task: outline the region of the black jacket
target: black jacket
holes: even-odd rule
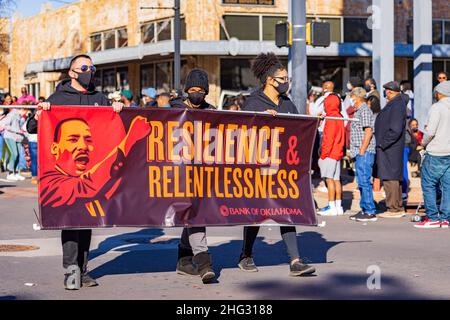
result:
[[[176,98],[178,99],[171,100],[170,103],[171,107],[174,108],[189,108],[189,106],[185,103],[185,99],[181,98]],[[209,109],[216,109],[216,108],[205,101],[203,101],[203,103],[197,108],[194,109],[202,109],[202,110]],[[193,109],[195,108],[191,108]]]
[[[269,109],[273,109],[279,113],[290,114],[298,114],[298,110],[292,101],[285,95],[281,95],[279,99],[279,104],[277,105],[270,100],[271,99],[264,94],[262,87],[252,93],[246,100],[243,106],[243,111],[249,111],[264,112]]]
[[[92,85],[86,92],[79,92],[71,86],[71,80],[69,79],[61,82],[56,89],[55,93],[50,96],[47,100],[52,105],[88,105],[92,106],[96,105],[101,106],[108,106],[109,102],[104,94],[95,90]]]
[[[406,110],[407,108],[404,100],[400,94],[399,96],[388,102],[378,115],[375,124],[375,133],[377,149],[377,159],[378,175],[381,180],[403,180],[403,157],[405,145],[405,134],[407,113]]]
[[[82,105],[95,106],[93,105],[102,106],[109,106],[109,101],[103,93],[96,91],[92,85],[86,92],[82,92],[78,91],[71,86],[71,80],[69,79],[63,81],[57,86],[56,90],[46,101],[53,105],[58,105],[62,106],[67,105],[73,105],[75,106]],[[37,122],[34,118],[30,118],[27,124],[27,131],[32,134],[37,134]]]

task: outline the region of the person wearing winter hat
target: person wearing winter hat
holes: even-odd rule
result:
[[[416,228],[449,228],[450,214],[450,81],[442,81],[435,89],[437,103],[431,107],[423,138],[422,144],[426,149],[426,154],[422,164],[421,179],[421,185],[425,204],[427,219],[424,221],[415,225]],[[437,200],[439,192],[442,196],[440,206]]]
[[[121,99],[124,104],[125,107],[139,107],[133,100],[133,93],[129,90],[122,90],[121,93]]]
[[[141,93],[142,95],[142,103],[143,107],[156,107],[156,100],[157,92],[155,88],[149,87],[150,88],[146,88],[142,89]]]
[[[404,154],[406,123],[407,119],[406,104],[400,92],[400,84],[394,80],[383,85],[384,90],[383,94],[388,101],[386,105],[381,111],[376,118],[374,131],[376,139],[376,154],[377,172],[380,179],[382,181],[384,190],[386,194],[386,202],[387,212],[379,214],[376,217],[387,218],[401,218],[405,215],[402,197],[402,193],[401,182],[404,178],[403,160]]]
[[[184,108],[207,109],[217,109],[205,101],[206,97],[209,92],[209,81],[207,72],[201,69],[194,69],[187,75],[185,83],[184,91],[187,95],[186,100],[181,97],[174,99],[171,103],[172,107]]]
[[[176,270],[178,274],[185,275],[200,276],[203,283],[210,283],[215,278],[215,274],[212,268],[212,258],[208,250],[205,227],[185,227],[182,233],[180,242],[178,246],[178,260]],[[180,97],[170,101],[171,107],[176,108],[209,109],[216,109],[206,102],[205,98],[209,91],[209,87],[208,74],[203,69],[193,69],[188,75],[185,82],[185,91],[188,95],[187,100]]]

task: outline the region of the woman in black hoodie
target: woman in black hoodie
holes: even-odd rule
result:
[[[206,227],[184,227],[178,249],[178,260],[176,270],[178,274],[187,275],[200,276],[204,284],[209,283],[213,281],[216,276],[212,267],[212,258],[208,250],[206,235]],[[193,69],[187,76],[185,83],[185,92],[188,96],[186,100],[181,97],[170,102],[172,108],[177,108],[208,109],[215,109],[212,105],[208,104],[205,99],[209,92],[209,85],[208,74],[203,69]]]
[[[261,88],[252,93],[243,106],[243,111],[250,111],[267,112],[275,116],[277,113],[290,114],[298,114],[297,108],[286,94],[289,89],[289,80],[287,70],[273,53],[259,54],[252,63],[252,70],[256,78],[260,80],[262,84]],[[285,226],[280,228],[281,234],[291,260],[290,267],[290,276],[300,276],[315,273],[315,268],[302,263],[298,251],[295,226]],[[241,270],[248,272],[254,272],[258,271],[252,257],[253,246],[259,231],[259,227],[244,227],[244,242],[239,264],[238,265]]]

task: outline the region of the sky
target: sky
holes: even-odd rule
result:
[[[59,1],[55,0],[56,1],[42,0],[15,0],[16,2],[16,11],[18,11],[23,15],[21,16],[28,17],[40,13],[42,3],[49,2],[51,3],[53,8],[57,8],[66,5],[65,3],[72,3],[77,1],[75,0],[63,0]]]

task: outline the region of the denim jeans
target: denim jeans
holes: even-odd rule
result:
[[[17,173],[18,171],[17,167],[19,162],[19,143],[11,139],[5,139],[5,142],[7,146],[10,153],[9,159],[7,167],[9,173]]]
[[[29,149],[31,161],[31,169],[32,177],[37,177],[37,142],[29,142]]]
[[[27,165],[25,148],[23,144],[22,143],[18,143],[19,153],[19,162],[17,167],[19,171],[25,170],[28,168]]]
[[[421,183],[425,206],[427,217],[433,221],[450,221],[450,156],[434,156],[427,154],[422,164]],[[440,193],[442,196],[440,206],[438,204],[438,197]]]
[[[6,162],[6,152],[4,152],[4,144],[5,146],[4,138],[2,133],[0,133],[0,164],[1,166],[3,159],[4,154],[5,156],[5,164]]]
[[[376,209],[373,198],[373,194],[371,178],[375,157],[375,153],[365,152],[364,157],[358,154],[356,157],[356,176],[357,182],[361,197],[360,202],[360,207],[362,211],[366,214],[376,214]]]
[[[409,183],[408,166],[408,160],[410,151],[408,146],[404,148],[403,163],[403,174],[402,189],[402,193],[404,194],[408,194],[408,192],[409,186],[408,188]]]

